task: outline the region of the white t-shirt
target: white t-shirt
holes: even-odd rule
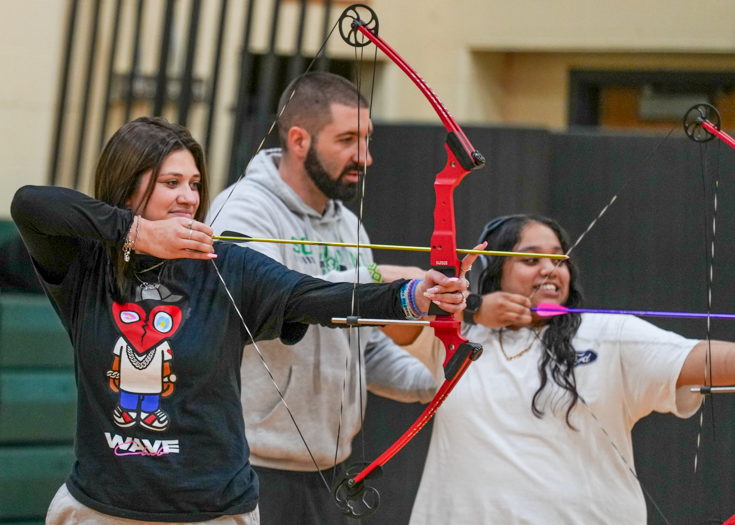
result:
[[[498,341],[498,331],[479,326],[471,328],[467,338],[484,346],[482,358],[472,364],[437,413],[424,473],[411,518],[411,525],[482,524],[505,525],[646,524],[646,506],[640,486],[630,470],[634,468],[631,431],[636,422],[653,411],[673,413],[682,418],[695,414],[702,397],[683,388],[676,390],[676,382],[685,359],[697,342],[658,328],[636,317],[585,314],[573,344],[578,356],[575,371],[578,391],[587,404],[579,403],[569,418],[576,431],[569,428],[565,420],[568,396],[550,377],[538,406],[545,411],[541,419],[531,413],[532,398],[539,385],[538,363],[543,348],[537,339],[527,353],[510,362],[503,356]],[[504,330],[501,336],[506,355],[513,357],[530,345],[534,335],[529,329]]]

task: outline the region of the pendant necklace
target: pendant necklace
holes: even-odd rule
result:
[[[158,280],[158,284],[151,284],[145,281],[139,277],[139,275],[150,271],[156,268],[163,266],[167,261],[165,260],[161,262],[144,270],[135,273],[136,279],[141,283],[139,287],[143,290],[147,290],[156,289],[160,287],[160,276],[162,269],[157,276]]]

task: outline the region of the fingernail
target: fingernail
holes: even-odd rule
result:
[[[209,253],[211,254],[207,254],[207,257],[211,259],[217,258],[218,257],[216,253]]]
[[[453,281],[451,282],[456,281],[460,279],[457,277],[451,277],[450,276],[449,281]]]

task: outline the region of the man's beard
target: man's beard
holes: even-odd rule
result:
[[[346,182],[343,177],[346,173],[354,171],[360,172],[359,165],[355,163],[348,164],[337,179],[333,179],[325,169],[319,160],[316,150],[312,144],[309,149],[304,162],[305,171],[318,188],[327,198],[345,201],[351,201],[357,196],[357,184],[352,182]]]

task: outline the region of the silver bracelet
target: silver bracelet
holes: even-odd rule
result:
[[[137,221],[136,227],[135,238],[131,239],[129,233],[123,246],[123,253],[125,262],[130,262],[130,254],[132,250],[133,250],[139,234],[141,218],[140,215],[134,216],[134,222]]]

